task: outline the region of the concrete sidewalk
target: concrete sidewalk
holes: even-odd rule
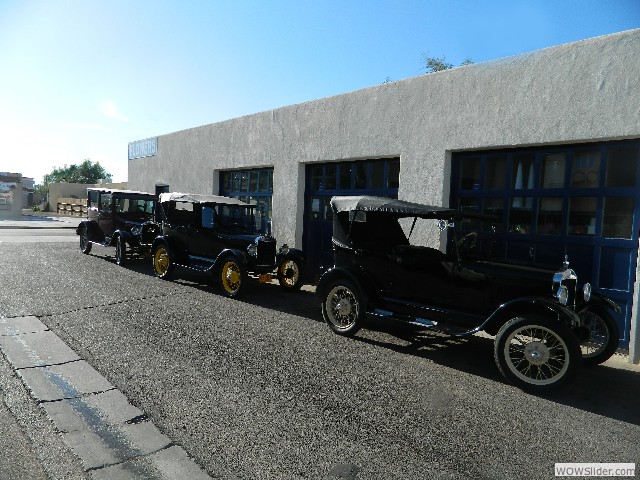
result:
[[[19,217],[0,219],[0,228],[13,229],[52,228],[50,229],[69,228],[76,228],[85,217],[64,216],[49,212],[34,212],[29,214],[24,214]]]

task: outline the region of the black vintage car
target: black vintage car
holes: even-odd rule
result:
[[[551,390],[567,382],[582,366],[602,363],[616,351],[619,338],[618,328],[610,312],[620,310],[615,303],[592,292],[589,283],[579,285],[577,277],[560,251],[557,269],[510,263],[492,258],[491,218],[452,209],[418,204],[384,198],[363,196],[359,197],[334,197],[331,202],[334,213],[333,239],[334,266],[323,274],[316,289],[321,298],[323,318],[333,331],[342,335],[352,335],[361,327],[367,314],[403,320],[441,331],[453,336],[464,336],[483,331],[495,337],[494,354],[497,366],[506,379],[524,390],[539,393]],[[429,238],[429,228],[448,232],[446,252],[411,242],[411,236]]]
[[[154,221],[154,214],[157,197],[150,193],[127,190],[94,188],[88,188],[87,220],[81,222],[75,231],[80,237],[80,250],[86,254],[90,253],[93,244],[115,247],[115,260],[118,265],[123,265],[129,255],[145,256],[149,254],[153,240],[158,235],[160,228],[159,224]]]
[[[219,196],[182,193],[164,193],[159,196],[162,219],[162,234],[155,239],[152,250],[153,264],[156,277],[167,279],[172,275],[175,265],[202,271],[213,272],[224,294],[230,297],[236,297],[244,291],[250,273],[256,275],[261,283],[270,282],[274,274],[283,288],[292,291],[299,290],[303,282],[303,256],[301,251],[284,245],[277,249],[275,238],[268,234],[258,233],[257,228],[261,223],[255,206],[237,199]]]

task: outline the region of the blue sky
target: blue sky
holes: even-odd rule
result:
[[[478,63],[579,40],[640,27],[640,0],[552,0],[531,1],[431,0],[304,1],[190,0],[182,2],[119,0],[0,0],[0,171],[19,172],[38,181],[55,167],[82,162],[86,158],[100,162],[116,181],[127,181],[127,143],[140,139],[373,86],[384,82],[387,77],[394,81],[422,74],[422,54],[443,57],[457,66],[467,57]]]

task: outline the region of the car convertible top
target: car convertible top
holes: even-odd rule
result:
[[[224,205],[234,205],[248,207],[255,207],[255,204],[250,204],[238,199],[221,196],[198,194],[172,192],[168,193],[164,193],[160,194],[160,202],[163,203],[172,201],[176,202],[197,203],[204,203]]]

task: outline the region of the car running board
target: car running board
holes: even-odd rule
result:
[[[386,318],[390,318],[404,322],[409,324],[431,329],[453,337],[462,337],[472,335],[481,331],[481,328],[477,327],[470,330],[461,327],[443,324],[438,322],[422,318],[396,314],[387,310],[377,309],[369,313],[377,317]]]

